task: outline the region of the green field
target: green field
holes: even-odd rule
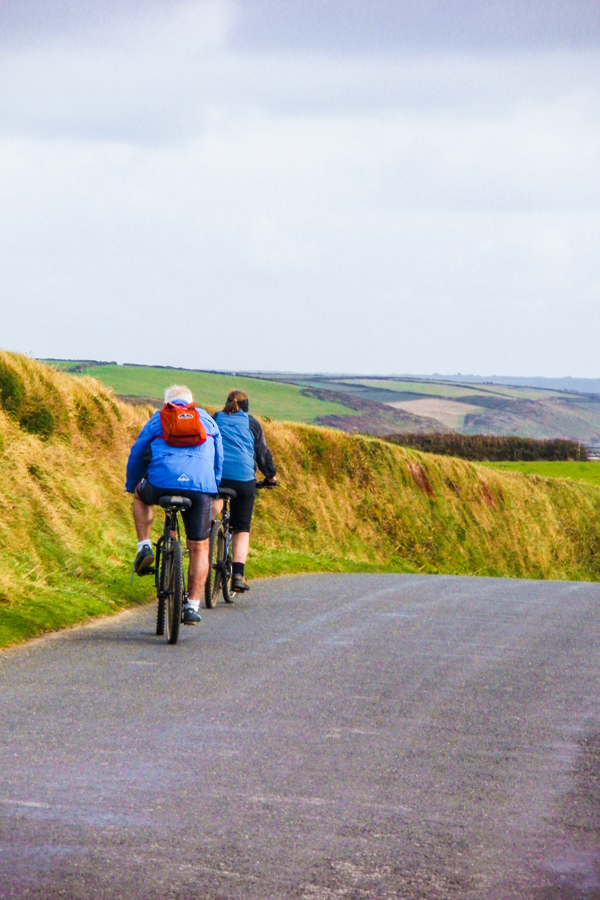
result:
[[[464,384],[444,382],[407,380],[377,379],[344,379],[344,383],[351,385],[358,384],[390,390],[414,392],[450,399],[472,396],[475,402],[476,398],[482,395],[486,396],[490,395],[520,400],[542,400],[550,398],[564,398],[564,393],[554,391],[532,388],[515,388],[494,384]]]
[[[344,379],[343,383],[350,385],[360,385],[387,390],[412,393],[451,399],[470,395],[477,396],[482,392],[460,385],[443,385],[438,383],[426,381],[420,381],[381,379]]]
[[[583,462],[569,461],[532,461],[518,462],[507,461],[501,462],[478,463],[491,468],[523,473],[529,475],[538,475],[544,477],[561,478],[590,484],[600,487],[600,461]]]
[[[254,378],[175,369],[121,365],[93,365],[78,371],[77,375],[87,374],[101,381],[122,397],[133,397],[148,398],[160,404],[165,387],[175,383],[188,385],[199,405],[217,409],[224,405],[227,395],[233,389],[240,389],[249,394],[251,413],[283,421],[314,423],[318,416],[337,415],[352,415],[352,411],[338,403],[302,396],[302,386]],[[75,364],[57,362],[57,366],[63,371],[69,371]]]

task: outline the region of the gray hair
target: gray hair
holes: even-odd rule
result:
[[[172,385],[165,389],[164,396],[164,403],[171,403],[176,400],[180,400],[186,403],[193,403],[193,398],[192,393],[188,387],[181,385]]]

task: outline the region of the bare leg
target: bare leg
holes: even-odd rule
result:
[[[212,504],[211,517],[212,521],[216,521],[221,512],[223,508],[224,502],[222,499],[213,499]]]
[[[209,540],[197,541],[192,541],[188,539],[187,546],[189,553],[188,584],[188,596],[194,607],[200,600],[208,573],[209,565],[208,553],[209,545]]]
[[[145,540],[150,540],[152,524],[153,524],[153,506],[144,503],[139,497],[136,489],[134,494],[133,509],[133,515],[137,536],[138,542]]]
[[[233,536],[232,545],[232,559],[234,563],[241,563],[245,564],[248,554],[249,548],[250,532],[235,532]]]

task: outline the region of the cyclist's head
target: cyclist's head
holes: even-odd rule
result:
[[[193,397],[189,388],[182,385],[172,385],[166,389],[164,395],[164,400],[165,404],[172,403],[177,400],[188,404],[193,402]]]
[[[248,396],[245,392],[237,390],[233,390],[229,394],[223,411],[230,415],[241,410],[247,413],[249,409],[249,405]]]

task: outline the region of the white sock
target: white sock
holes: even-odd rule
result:
[[[138,549],[138,553],[142,548],[144,546],[148,546],[151,550],[152,548],[152,544],[150,539],[144,539],[146,540],[139,541],[137,545]]]
[[[199,611],[200,600],[192,600],[188,598],[188,606],[192,608],[195,612]]]

